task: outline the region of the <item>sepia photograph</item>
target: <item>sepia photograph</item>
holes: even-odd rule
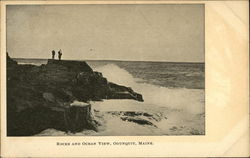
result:
[[[156,1],[127,1],[43,0],[16,0],[1,0],[0,4],[1,34],[0,46],[1,56],[0,66],[1,86],[0,99],[1,103],[0,114],[0,157],[249,157],[249,22],[249,1],[245,0],[233,1],[229,0],[195,1],[166,0]]]
[[[7,136],[135,136],[194,135],[205,135],[205,21],[203,4],[184,4],[128,5],[88,5],[6,5],[6,25],[7,41],[6,45],[7,55],[6,79],[7,85]]]

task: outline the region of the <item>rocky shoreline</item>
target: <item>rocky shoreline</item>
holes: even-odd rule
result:
[[[44,64],[40,66],[30,65],[20,65],[15,61],[10,58],[7,53],[7,136],[29,136],[34,135],[46,129],[51,128],[67,132],[78,132],[86,129],[97,130],[98,123],[92,118],[90,101],[100,101],[103,99],[133,99],[139,101],[143,101],[142,95],[135,92],[130,88],[110,82],[99,72],[95,72],[85,61],[68,61],[48,60],[47,64]]]

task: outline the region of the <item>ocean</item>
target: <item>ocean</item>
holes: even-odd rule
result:
[[[87,130],[77,133],[72,133],[60,131],[53,129],[48,129],[35,136],[55,136],[78,135],[124,136],[151,135],[205,135],[205,67],[204,63],[186,63],[164,62],[136,61],[112,61],[88,60],[87,63],[91,66],[93,70],[100,72],[108,79],[108,81],[130,87],[136,92],[141,93],[145,102],[140,102],[132,100],[107,100],[92,102],[91,101],[93,118],[99,122],[98,132]],[[20,64],[32,64],[37,65],[46,64],[47,60],[41,59],[15,59]]]

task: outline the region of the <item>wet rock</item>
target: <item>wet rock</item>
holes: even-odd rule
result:
[[[127,87],[119,85],[110,82],[108,83],[110,92],[108,93],[107,98],[108,99],[132,99],[143,102],[144,101],[141,94],[139,94],[133,91],[130,87]]]
[[[175,131],[178,129],[176,126],[174,126],[170,128],[170,130]]]
[[[151,122],[147,120],[139,118],[125,117],[121,117],[122,120],[125,121],[133,122],[141,125],[148,125],[156,127],[158,126],[155,125]]]
[[[140,116],[153,117],[153,116],[154,115],[150,114],[143,112],[137,112],[131,111],[127,111],[123,113],[125,116]]]
[[[112,112],[106,112],[111,114],[114,115],[119,116],[123,116],[138,117],[145,117],[151,120],[154,120],[158,122],[161,121],[161,117],[159,115],[155,114],[150,114],[145,112],[133,111],[117,111],[119,112],[115,111],[110,111]]]
[[[191,135],[203,135],[205,134],[200,131],[196,129],[194,129],[192,128],[190,132]]]

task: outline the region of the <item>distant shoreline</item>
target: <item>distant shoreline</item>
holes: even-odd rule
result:
[[[116,59],[112,60],[92,60],[88,59],[84,60],[85,59],[81,60],[68,59],[64,59],[62,60],[71,61],[97,61],[112,62],[144,62],[159,63],[171,63],[180,64],[184,63],[187,64],[205,64],[205,62],[182,62],[166,61],[145,61],[129,60],[114,60]],[[13,58],[11,59],[18,60],[47,60],[49,59],[41,58]]]

